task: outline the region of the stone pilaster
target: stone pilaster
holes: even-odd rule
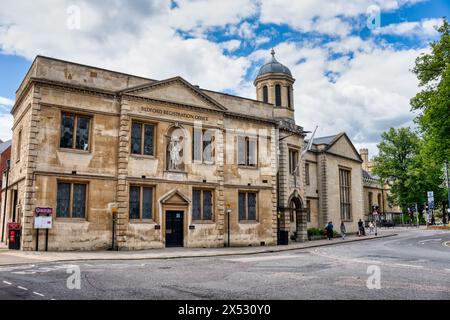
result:
[[[318,158],[319,174],[318,178],[319,182],[319,215],[318,219],[319,223],[319,227],[325,226],[329,219],[328,208],[328,195],[327,188],[328,190],[327,181],[327,159],[325,154],[320,154]]]
[[[217,153],[217,178],[219,186],[217,192],[218,192],[218,196],[216,224],[219,232],[218,241],[218,245],[225,245],[224,240],[225,226],[224,228],[225,220],[225,214],[226,206],[225,202],[224,171],[225,155],[224,148],[225,150],[224,141],[223,120],[219,120],[218,124],[222,129],[218,131],[216,147]]]
[[[279,177],[279,205],[283,208],[288,208],[289,188],[289,151],[286,140],[282,140],[279,144],[279,152],[280,150],[279,159],[279,171],[278,169]],[[290,221],[289,212],[284,211],[284,218],[281,222],[281,226],[280,226],[282,230],[288,230]],[[280,135],[281,139],[283,137]]]
[[[41,96],[40,89],[36,87],[33,87],[32,91],[32,101],[31,103],[29,124],[24,127],[28,127],[28,138],[21,142],[26,144],[24,157],[26,165],[25,172],[25,187],[22,217],[22,249],[25,251],[30,251],[34,250],[33,245],[34,223],[35,191],[35,183],[34,174],[37,162],[38,144],[37,136],[38,136],[40,116],[40,104]],[[23,137],[26,137],[26,133],[22,132]]]
[[[278,190],[277,181],[277,161],[278,163],[277,154],[277,136],[275,128],[273,128],[271,134],[271,164],[272,178],[271,182],[272,190],[272,209],[273,213],[272,218],[272,234],[273,240],[276,245],[277,242],[277,208],[278,203],[277,188]]]
[[[128,168],[130,144],[129,137],[130,128],[131,124],[129,114],[130,108],[128,105],[127,101],[122,101],[121,104],[120,118],[119,141],[118,161],[117,184],[117,199],[116,199],[119,209],[117,219],[117,242],[119,250],[126,248],[126,232],[128,221],[127,209],[128,207],[128,187],[127,182]]]

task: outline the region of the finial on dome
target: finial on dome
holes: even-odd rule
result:
[[[272,47],[271,53],[273,61],[274,60],[276,60],[275,57],[275,51]]]

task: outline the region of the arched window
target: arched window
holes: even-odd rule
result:
[[[291,91],[292,87],[290,86],[288,86],[287,89],[287,94],[288,108],[291,109],[292,109],[291,96]]]
[[[268,103],[268,88],[267,86],[263,86],[263,102]]]
[[[278,83],[275,87],[275,105],[277,106],[281,106],[281,87]]]

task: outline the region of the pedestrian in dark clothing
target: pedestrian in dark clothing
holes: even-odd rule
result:
[[[334,235],[333,229],[333,225],[331,221],[327,224],[327,225],[325,229],[326,229],[327,234],[327,238],[331,241]]]
[[[365,230],[363,221],[360,219],[359,218],[358,226],[359,232],[359,236],[363,235],[364,237],[365,235]]]

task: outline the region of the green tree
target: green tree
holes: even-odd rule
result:
[[[395,204],[400,206],[405,213],[407,206],[412,203],[416,203],[416,198],[421,189],[419,185],[414,183],[409,172],[416,162],[419,151],[420,140],[416,133],[412,132],[409,128],[402,128],[396,129],[392,128],[387,132],[383,132],[381,141],[378,145],[379,155],[374,158],[374,167],[373,172],[379,176],[382,180],[389,179],[392,181],[390,200]]]
[[[445,159],[450,159],[450,26],[448,21],[444,18],[443,25],[436,29],[440,34],[440,39],[430,44],[430,53],[421,55],[417,58],[413,72],[417,76],[421,90],[411,101],[412,110],[420,112],[415,122],[418,124],[427,146],[426,149],[429,156],[434,158],[436,162],[443,164]]]

